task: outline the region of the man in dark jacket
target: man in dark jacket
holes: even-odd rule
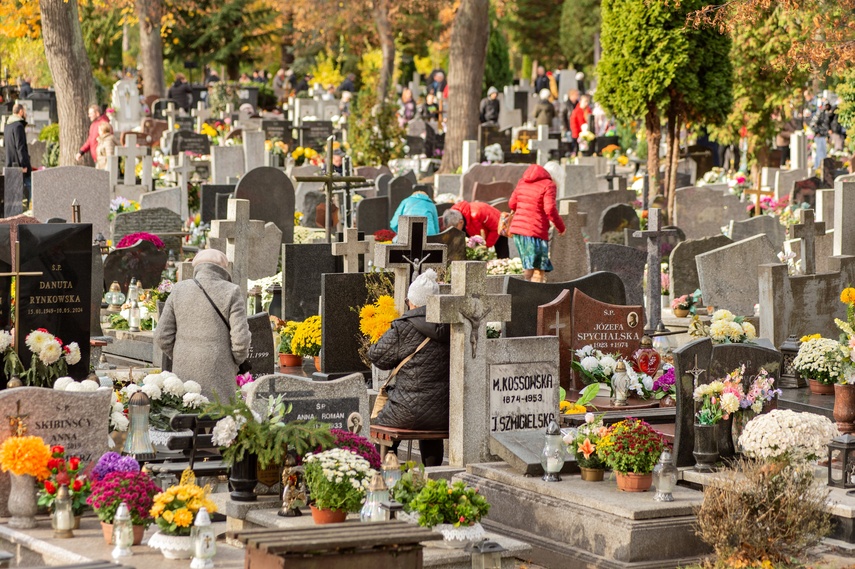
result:
[[[22,77],[20,80],[20,90],[19,95],[20,99],[27,99],[34,92],[29,81],[27,78]]]
[[[534,92],[537,93],[544,89],[549,89],[550,87],[549,77],[546,74],[544,66],[538,66],[535,80],[534,85]]]
[[[810,126],[815,133],[814,142],[814,169],[819,169],[827,155],[827,144],[831,126],[831,105],[827,103],[817,111]]]
[[[482,99],[480,106],[480,122],[483,124],[498,124],[500,109],[500,103],[498,100],[498,90],[492,85],[488,90],[488,94],[486,98]]]
[[[356,91],[355,84],[356,75],[350,72],[338,87],[338,93],[348,92],[352,93]]]
[[[182,73],[177,73],[175,76],[175,81],[168,91],[168,98],[173,99],[178,102],[178,106],[186,112],[190,112],[192,100],[192,87],[187,83],[186,78]]]
[[[435,270],[429,269],[412,281],[408,291],[408,311],[392,322],[391,327],[370,350],[368,356],[374,365],[383,370],[392,370],[401,365],[394,377],[394,386],[388,393],[388,401],[376,419],[378,425],[414,430],[428,430],[447,431],[449,418],[449,377],[450,337],[447,325],[426,322],[426,303],[428,297],[439,293]],[[424,466],[437,466],[442,464],[443,454],[443,440],[419,440],[419,448]]]
[[[23,105],[15,104],[12,109],[12,115],[8,121],[4,131],[5,159],[5,166],[9,168],[21,168],[24,175],[24,197],[29,201],[30,197],[31,179],[32,171],[26,136],[26,110]]]

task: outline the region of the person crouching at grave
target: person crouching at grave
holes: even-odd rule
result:
[[[470,237],[479,236],[483,238],[487,247],[493,247],[496,253],[497,258],[504,259],[509,258],[509,246],[507,237],[499,235],[499,227],[502,214],[498,209],[484,202],[475,201],[471,202],[459,201],[443,214],[443,228],[455,227],[466,233]]]
[[[390,328],[369,351],[368,357],[374,365],[383,370],[396,370],[394,377],[386,386],[388,399],[375,421],[377,425],[412,430],[447,431],[449,418],[449,377],[450,337],[447,325],[428,323],[426,319],[426,305],[428,297],[440,293],[435,271],[428,269],[414,280],[408,290],[407,305],[409,309],[399,318],[393,321]],[[443,440],[419,440],[419,448],[424,466],[440,466],[443,459]],[[392,452],[397,451],[397,442],[392,448]]]
[[[439,225],[439,218],[435,203],[424,191],[416,191],[401,202],[395,212],[390,222],[390,227],[394,232],[398,233],[398,221],[401,216],[421,216],[427,218],[427,235],[435,235],[440,232]]]
[[[558,212],[556,202],[556,186],[548,171],[540,165],[532,164],[526,171],[514,190],[509,201],[509,207],[513,213],[509,228],[520,255],[524,270],[525,279],[534,282],[547,282],[545,273],[553,270],[548,251],[550,220],[561,235],[565,233],[565,226]]]
[[[234,395],[236,388],[235,378],[240,364],[246,360],[249,354],[251,337],[247,321],[246,304],[239,286],[231,282],[226,255],[215,249],[207,249],[199,252],[193,260],[194,278],[176,283],[167,300],[154,335],[155,340],[160,348],[173,362],[172,371],[183,380],[194,380],[202,386],[202,394],[212,400],[216,396],[221,401],[227,401]]]
[[[97,145],[97,151],[96,168],[100,170],[106,170],[108,163],[108,157],[115,155],[116,142],[113,133],[113,128],[109,122],[102,122],[99,126],[99,135]]]

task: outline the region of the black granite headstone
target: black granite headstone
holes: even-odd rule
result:
[[[333,379],[355,372],[369,371],[359,357],[360,342],[359,313],[355,310],[364,305],[368,296],[366,285],[366,275],[362,273],[323,274],[321,288],[323,313],[322,332],[321,370],[326,379]]]
[[[251,337],[250,352],[248,358],[252,365],[251,373],[256,379],[262,376],[274,373],[277,355],[277,351],[274,345],[269,316],[266,312],[262,312],[247,317]]]
[[[465,233],[455,227],[451,227],[435,235],[431,235],[427,237],[427,243],[443,244],[447,246],[447,262],[458,261],[466,261],[466,248],[467,238]]]
[[[372,235],[376,232],[382,229],[388,229],[391,216],[388,197],[383,196],[372,198],[366,198],[360,201],[356,206],[357,228],[367,235]]]
[[[99,336],[103,335],[100,318],[100,313],[103,296],[105,292],[104,281],[104,267],[99,244],[92,245],[91,297],[90,301],[90,318],[91,322],[90,327],[92,336]]]
[[[303,321],[309,317],[318,313],[322,282],[320,275],[341,272],[341,258],[332,256],[331,245],[327,243],[314,243],[312,244],[284,244],[283,249],[282,269],[283,273],[283,319],[288,320]]]
[[[597,300],[611,304],[626,305],[624,284],[616,274],[605,272],[597,272],[572,281],[561,283],[536,283],[506,276],[503,288],[503,293],[512,295],[512,319],[504,324],[503,337],[537,336],[537,317],[538,307],[552,302],[564,289],[572,292],[576,289]]]
[[[7,329],[11,322],[11,291],[12,277],[0,277],[0,329]],[[10,226],[3,223],[0,227],[0,273],[7,273],[11,271],[12,267],[12,246],[10,234]]]
[[[287,144],[291,144],[292,140],[292,126],[290,121],[284,120],[268,120],[266,119],[261,121],[262,129],[265,133],[265,140],[272,140],[277,139]]]
[[[404,176],[399,176],[391,180],[389,184],[389,207],[390,217],[397,209],[401,202],[413,193],[415,184],[408,178]]]
[[[19,168],[4,168],[2,204],[2,211],[4,211],[4,217],[11,217],[23,213],[24,184],[23,173]]]
[[[291,243],[293,239],[294,217],[296,196],[294,188],[290,178],[280,169],[269,167],[260,167],[252,170],[241,178],[235,189],[235,198],[240,199],[247,199],[250,203],[250,219],[274,223],[282,232],[282,243]]]
[[[84,379],[89,374],[89,363],[91,324],[90,318],[92,287],[92,226],[88,224],[65,224],[59,225],[32,224],[18,226],[18,238],[20,245],[20,271],[42,273],[42,276],[23,276],[18,279],[16,300],[19,304],[17,328],[22,337],[39,328],[44,328],[61,339],[64,344],[76,342],[80,345],[81,361],[69,368],[69,375],[77,379]],[[31,361],[31,354],[23,341],[17,343],[18,355],[25,364]]]
[[[486,161],[485,149],[494,144],[499,144],[504,155],[511,154],[512,138],[511,129],[500,130],[498,125],[491,125],[483,124],[479,126],[479,146],[481,153],[480,161]]]
[[[318,151],[323,151],[325,147],[327,138],[333,134],[333,125],[331,121],[303,121],[300,130],[300,146],[313,148]]]
[[[232,194],[236,186],[230,185],[223,185],[201,184],[200,207],[200,212],[202,223],[208,223],[215,219],[221,219],[217,217],[217,196],[220,194]]]
[[[215,202],[215,210],[213,219],[227,219],[228,213],[228,200],[235,195],[232,193],[218,193],[214,196]]]
[[[170,133],[171,137],[171,154],[176,155],[181,153],[188,152],[199,155],[208,155],[211,153],[210,146],[210,139],[205,135],[196,133],[191,130],[183,130]]]
[[[141,240],[131,247],[112,250],[107,256],[104,263],[104,279],[108,286],[115,281],[119,283],[123,293],[127,295],[129,283],[132,278],[137,278],[141,283],[143,288],[155,288],[161,281],[161,276],[167,262],[168,254],[166,250],[158,250],[156,246],[149,241]]]

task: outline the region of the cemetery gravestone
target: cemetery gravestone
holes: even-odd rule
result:
[[[390,173],[379,173],[374,180],[377,193],[377,197],[388,197],[389,193],[389,185],[393,177]]]
[[[790,195],[790,203],[796,205],[806,203],[810,209],[815,208],[815,194],[818,189],[825,187],[820,179],[816,177],[812,177],[805,180],[795,182],[793,189]]]
[[[529,166],[528,164],[494,164],[490,165],[474,164],[470,169],[463,174],[461,184],[463,200],[472,201],[473,197],[474,184],[477,182],[487,183],[500,182],[506,182],[511,184],[515,187]]]
[[[792,169],[788,171],[779,171],[776,173],[774,190],[776,199],[780,199],[791,195],[794,189],[796,182],[808,179],[809,176],[804,168]]]
[[[96,244],[92,246],[91,290],[90,305],[90,332],[92,336],[102,336],[103,332],[100,319],[100,313],[103,296],[106,291],[104,284],[104,269],[100,246]],[[0,259],[0,273],[6,270],[2,265],[2,259]]]
[[[292,131],[290,121],[284,120],[262,120],[262,129],[265,134],[266,140],[278,140],[283,142],[286,144],[290,144],[292,140]]]
[[[414,193],[414,185],[411,180],[405,177],[396,177],[391,180],[389,184],[389,211],[394,213],[397,209],[402,201]]]
[[[462,261],[466,261],[466,250],[467,238],[465,233],[455,227],[451,227],[436,235],[427,236],[427,243],[441,244],[446,246],[447,254],[447,262]]]
[[[834,228],[834,203],[835,189],[819,189],[816,194],[816,217],[817,221],[824,222],[828,231]]]
[[[489,203],[497,199],[509,199],[513,193],[514,185],[508,182],[500,182],[490,183],[474,182],[472,201],[477,201]]]
[[[250,220],[250,204],[247,200],[239,199],[228,199],[228,214],[226,220],[214,220],[209,235],[210,240],[220,239],[225,242],[225,253],[229,261],[233,264],[232,273],[232,282],[241,287],[242,297],[246,296],[249,274],[250,253],[251,245],[250,238],[253,226]]]
[[[585,194],[598,191],[598,187],[596,179],[596,170],[594,166],[588,165],[566,165],[563,167],[564,173],[564,179],[562,184],[558,188],[558,199],[570,198],[579,194]]]
[[[608,233],[619,233],[622,239],[624,229],[640,229],[640,224],[639,217],[635,210],[631,205],[624,203],[619,203],[608,207],[602,211],[599,222],[599,233],[601,237]]]
[[[343,241],[332,243],[332,252],[333,256],[341,256],[343,264],[343,272],[348,273],[358,273],[361,265],[368,265],[364,261],[368,259],[373,252],[374,246],[374,239],[370,236],[364,240],[360,240],[360,232],[356,229],[350,228],[345,230],[343,237]]]
[[[578,213],[578,203],[572,200],[564,200],[559,203],[559,211],[566,228],[564,235],[559,235],[557,231],[553,232],[549,247],[550,255],[554,269],[549,275],[550,279],[559,282],[564,282],[583,277],[588,271],[588,254],[583,234],[581,229],[585,224],[587,218],[586,214]]]
[[[247,359],[252,365],[251,375],[257,380],[262,377],[274,373],[278,357],[278,351],[274,345],[269,316],[267,312],[261,312],[247,317],[251,337],[249,354]]]
[[[678,188],[675,193],[675,224],[681,228],[688,239],[698,239],[722,234],[722,228],[732,221],[741,221],[749,218],[746,206],[735,195],[731,195],[728,191],[709,186]]]
[[[364,273],[344,273],[340,274],[329,273],[321,275],[322,339],[321,362],[321,373],[315,374],[315,378],[334,379],[344,374],[365,373],[368,369],[360,356],[361,343],[359,340],[362,336],[359,325],[359,313],[357,309],[365,304],[369,296]]]
[[[763,234],[766,235],[774,247],[780,250],[786,237],[786,230],[777,217],[768,215],[759,215],[743,221],[731,221],[729,227],[729,236],[732,241],[740,241],[754,236]]]
[[[559,341],[559,375],[561,388],[568,390],[573,387],[573,377],[572,362],[574,354],[572,348],[573,337],[572,330],[572,302],[573,296],[570,291],[564,290],[552,301],[538,307],[537,318],[537,336],[557,336]]]
[[[232,194],[236,186],[228,185],[201,184],[200,189],[200,213],[202,223],[209,223],[216,218],[216,199],[219,194]]]
[[[235,190],[235,198],[248,200],[250,204],[250,218],[275,223],[282,232],[282,243],[293,243],[293,234],[295,203],[295,195],[293,186],[291,181],[285,173],[278,169],[269,167],[261,167],[253,170],[245,175],[238,184]]]
[[[754,237],[696,256],[700,286],[705,304],[719,308],[726,308],[737,315],[754,315],[754,306],[759,300],[758,278],[760,264],[777,263],[777,252],[764,234]],[[739,267],[734,266],[734,259],[739,259]]]
[[[33,215],[40,220],[54,217],[70,218],[72,200],[76,199],[81,207],[81,223],[91,223],[94,234],[101,233],[109,235],[110,191],[109,174],[105,171],[83,166],[65,166],[38,171],[32,173]]]
[[[616,204],[621,203],[628,204],[633,202],[636,196],[634,190],[625,190],[627,191],[595,192],[584,194],[577,194],[572,199],[578,203],[578,211],[587,214],[586,222],[583,230],[583,234],[588,242],[596,242],[602,240],[599,231],[599,221],[601,213],[610,206]],[[562,200],[558,202],[560,208]]]
[[[166,250],[159,250],[149,241],[141,240],[132,246],[111,251],[107,256],[104,262],[104,275],[106,283],[118,282],[121,287],[123,294],[127,295],[128,288],[131,278],[137,278],[144,288],[154,288],[160,283],[162,274],[167,262],[168,254]]]
[[[217,193],[215,196],[215,210],[213,220],[224,220],[228,218],[228,205],[231,200],[234,199],[234,192],[230,193]]]
[[[15,238],[12,234],[12,227],[5,224],[0,224],[0,273],[10,273],[14,267],[13,256]],[[0,278],[0,299],[7,299],[0,302],[0,328],[7,329],[12,321],[12,306],[10,300],[12,284],[11,278]],[[5,388],[6,379],[5,374],[0,374],[0,389]]]
[[[323,150],[327,140],[333,133],[333,125],[331,121],[325,120],[320,120],[316,121],[305,121],[301,122],[300,133],[300,145],[305,148],[309,147],[319,151]]]
[[[855,224],[851,222],[855,215],[855,181],[844,181],[838,180],[835,185],[834,218],[834,255],[855,255]]]
[[[166,188],[144,193],[140,197],[140,205],[141,209],[166,209],[175,213],[184,219],[182,215],[182,202],[186,203],[179,187],[173,187],[171,188]]]
[[[214,185],[223,185],[228,184],[231,178],[240,177],[245,173],[243,149],[238,146],[216,146],[211,148],[211,159],[212,181]]]
[[[389,208],[389,198],[383,195],[382,197],[366,198],[360,201],[356,206],[356,225],[358,229],[368,235],[372,235],[376,232],[382,229],[388,229],[391,216]]]
[[[672,251],[669,258],[670,295],[672,299],[684,295],[693,293],[700,288],[696,257],[700,254],[715,250],[733,243],[731,239],[723,235],[679,242]]]
[[[112,223],[112,234],[114,242],[119,243],[123,237],[136,233],[145,232],[158,236],[164,242],[164,246],[167,251],[171,250],[177,252],[181,249],[182,244],[183,220],[178,214],[165,208],[153,208],[117,214]]]
[[[644,297],[643,292],[643,282],[647,261],[647,253],[632,247],[609,243],[586,243],[589,273],[604,271],[616,274],[624,284],[626,299],[627,303],[633,305],[643,304]]]
[[[3,198],[3,205],[4,217],[11,217],[23,213],[24,183],[23,172],[18,168],[4,168],[2,177],[4,189]]]
[[[318,314],[319,300],[322,294],[322,274],[339,272],[336,260],[331,251],[331,245],[327,243],[313,243],[311,244],[286,244],[282,246],[283,298],[283,319],[288,320],[303,321],[309,317]]]
[[[191,131],[183,130],[169,133],[172,135],[171,152],[174,155],[185,153],[189,153],[202,156],[211,154],[211,150],[210,139],[205,135],[195,133]]]

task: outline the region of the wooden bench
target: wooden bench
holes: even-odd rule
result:
[[[217,420],[194,414],[181,414],[173,417],[170,422],[171,428],[176,431],[185,430],[192,430],[192,436],[176,437],[171,438],[167,444],[167,449],[175,451],[183,451],[184,456],[176,461],[167,460],[163,462],[148,465],[149,469],[156,474],[174,474],[179,477],[185,469],[190,468],[197,477],[227,474],[228,468],[224,463],[219,453],[219,447],[213,444],[210,431],[216,424]]]
[[[62,569],[115,569],[121,566],[113,561],[95,560],[93,561],[79,564],[56,566],[42,566],[36,569]]]
[[[407,441],[407,461],[411,461],[412,447],[412,440],[444,440],[449,438],[448,431],[434,431],[412,430],[376,425],[371,425],[370,430],[370,437],[373,442],[381,447],[381,456],[385,456],[392,444],[398,442]]]
[[[423,547],[420,542],[441,539],[441,535],[428,529],[400,521],[373,522],[369,525],[354,520],[335,524],[283,529],[262,529],[228,532],[227,537],[240,541],[246,548],[244,569],[265,569],[286,567],[290,569],[315,569],[320,566],[329,569],[362,569],[378,567],[391,567],[407,569],[421,569],[423,565]]]

